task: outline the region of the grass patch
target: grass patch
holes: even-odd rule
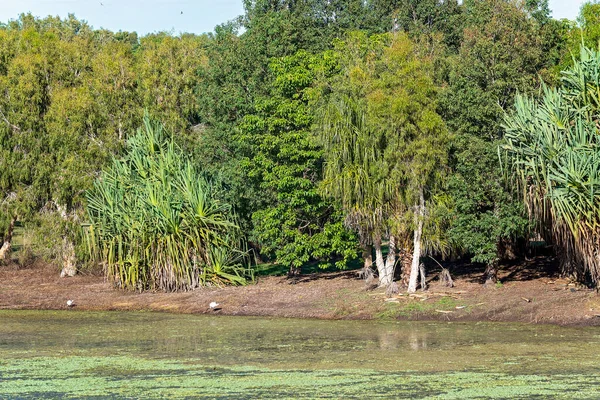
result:
[[[408,300],[406,303],[386,303],[383,310],[376,314],[375,318],[385,320],[389,320],[401,318],[413,317],[436,312],[436,310],[445,311],[453,311],[457,305],[456,300],[451,297],[445,296],[433,301]]]
[[[288,274],[290,270],[288,266],[278,263],[264,263],[254,266],[255,276],[284,276]],[[342,271],[332,263],[326,264],[322,262],[314,261],[302,265],[300,269],[301,274],[307,275],[311,274],[337,272]],[[359,259],[355,259],[343,270],[345,271],[356,270],[362,267]]]

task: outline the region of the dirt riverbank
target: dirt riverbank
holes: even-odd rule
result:
[[[184,293],[164,293],[160,292],[132,293],[114,289],[102,276],[81,274],[71,278],[60,278],[55,266],[38,263],[25,269],[12,265],[0,266],[0,309],[67,309],[67,300],[74,300],[73,310],[145,310],[181,313],[217,313],[221,314],[326,319],[383,319],[469,321],[502,321],[568,325],[600,325],[600,297],[597,292],[577,285],[540,268],[540,261],[535,261],[507,266],[500,271],[501,283],[486,287],[479,282],[479,273],[456,275],[454,288],[444,288],[432,274],[429,290],[409,296],[403,293],[388,299],[383,289],[368,289],[355,271],[345,271],[303,275],[293,278],[282,276],[259,277],[257,284],[242,287],[204,288]],[[212,311],[208,304],[214,301],[220,304],[220,310]]]

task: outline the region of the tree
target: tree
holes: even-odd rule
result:
[[[598,114],[600,103],[597,94],[600,89],[599,75],[600,52],[582,47],[579,59],[574,66],[563,72],[560,88],[554,89],[543,87],[542,99],[536,100],[526,96],[518,96],[515,101],[515,109],[505,116],[506,143],[503,147],[509,158],[517,187],[521,189],[531,215],[540,225],[540,232],[558,246],[563,272],[582,281],[588,279],[596,286],[600,280],[600,260],[598,256],[600,249],[600,134],[598,126]]]
[[[63,21],[57,18],[37,19],[29,15],[22,15],[18,20],[10,23],[0,31],[6,38],[0,73],[0,108],[4,122],[0,129],[0,147],[4,156],[0,160],[1,180],[0,192],[9,229],[17,219],[26,224],[27,230],[35,230],[44,224],[52,226],[48,235],[39,236],[40,247],[53,248],[53,256],[62,256],[64,263],[63,273],[71,275],[75,273],[74,244],[83,213],[84,191],[91,186],[97,172],[114,152],[119,151],[126,130],[142,115],[138,107],[131,64],[132,58],[131,45],[118,42],[111,36],[99,36],[85,24],[71,16]],[[5,239],[12,237],[10,229],[5,233]]]
[[[255,223],[271,222],[269,228],[254,236],[253,244],[260,252],[260,243],[267,244],[265,234],[269,232],[281,239],[282,231],[290,234],[296,230],[300,235],[295,239],[291,236],[274,246],[268,245],[264,252],[273,254],[276,246],[279,259],[294,260],[300,253],[304,254],[293,263],[306,259],[310,249],[316,250],[316,244],[307,247],[290,244],[308,232],[319,232],[332,220],[334,207],[320,203],[322,199],[314,195],[314,187],[307,187],[309,180],[313,184],[319,179],[319,175],[309,176],[318,157],[314,158],[319,149],[311,143],[307,136],[310,116],[298,126],[294,126],[293,115],[281,115],[286,109],[277,106],[272,97],[304,114],[307,100],[293,99],[292,95],[302,96],[303,87],[297,87],[296,93],[282,93],[276,83],[280,71],[272,68],[283,57],[291,57],[301,49],[311,52],[318,52],[331,47],[333,39],[343,35],[344,29],[361,27],[365,9],[364,1],[354,0],[323,2],[318,0],[294,1],[257,0],[244,2],[246,13],[238,21],[217,27],[207,45],[207,65],[202,70],[199,94],[201,133],[196,151],[214,176],[218,175],[227,187],[227,201],[233,205],[241,219],[240,223],[244,231],[258,233]],[[266,185],[262,172],[248,179],[248,159],[258,161],[252,152],[262,145],[248,147],[251,131],[261,142],[263,137],[294,137],[285,147],[301,150],[292,156],[303,160],[287,160],[295,166],[286,171],[286,176],[297,176],[304,162],[308,165],[308,176],[294,182],[303,182],[303,187],[287,188],[298,195],[304,192],[303,207],[312,209],[308,218],[305,211],[298,214],[299,207],[284,218],[282,209],[275,213],[284,203],[274,195],[266,197],[262,185]],[[278,143],[268,150],[265,144],[260,153],[260,161],[267,170],[277,165],[280,173],[286,169],[276,151],[283,142],[278,138]],[[319,251],[326,252],[329,247],[316,235]],[[268,127],[290,117],[291,126]],[[264,174],[268,178],[271,192],[275,189],[274,174]],[[334,236],[346,235],[338,223]],[[345,252],[344,248],[351,240],[335,250]],[[265,122],[266,126],[260,127],[256,124]],[[245,31],[238,35],[241,26]],[[297,225],[290,225],[296,219]],[[299,243],[307,243],[303,238]]]
[[[542,54],[544,19],[547,14],[547,2],[531,2],[527,4],[504,0],[472,0],[464,2],[465,25],[463,39],[458,54],[450,58],[447,83],[441,97],[441,112],[451,131],[455,134],[451,152],[450,165],[453,171],[447,180],[449,192],[454,201],[449,236],[457,248],[458,253],[471,255],[471,261],[484,262],[487,266],[484,281],[496,282],[498,262],[504,257],[505,247],[511,247],[517,238],[526,235],[527,222],[522,205],[510,196],[503,179],[497,153],[497,141],[502,138],[501,119],[504,109],[509,106],[518,92],[531,93],[538,88],[538,74],[552,64],[551,52]]]
[[[92,257],[97,261],[105,263],[107,278],[117,286],[129,290],[159,289],[167,291],[188,290],[210,282],[217,283],[246,284],[246,272],[239,261],[241,257],[238,248],[239,232],[229,206],[215,199],[213,187],[202,177],[202,171],[182,154],[181,150],[165,133],[161,124],[151,122],[147,116],[144,120],[144,127],[128,140],[126,156],[114,160],[111,167],[105,169],[88,195],[88,211],[91,224],[88,233]]]
[[[590,1],[583,4],[580,11],[578,22],[581,29],[580,33],[577,37],[579,43],[583,42],[583,44],[589,48],[595,48],[599,46],[600,42],[600,3],[597,1]]]
[[[188,34],[175,37],[165,33],[146,35],[140,41],[134,52],[134,67],[137,85],[135,90],[145,109],[155,118],[161,120],[168,130],[177,134],[184,134],[191,127],[201,122],[200,115],[200,107],[196,98],[201,83],[200,76],[208,61],[205,48],[208,41],[208,37]]]
[[[240,164],[248,187],[257,193],[260,203],[255,206],[252,216],[253,227],[249,234],[250,238],[260,245],[261,255],[273,257],[278,262],[289,266],[292,272],[311,260],[317,260],[324,264],[337,259],[337,266],[344,268],[356,255],[356,245],[353,237],[342,225],[341,219],[336,207],[321,196],[317,187],[322,178],[323,148],[318,144],[310,130],[313,123],[311,100],[312,86],[318,74],[330,74],[335,65],[325,57],[311,55],[303,50],[294,55],[271,62],[274,79],[269,96],[257,100],[255,112],[244,117],[239,127],[239,132],[236,138],[244,149]]]
[[[409,291],[414,291],[420,262],[423,228],[426,215],[425,202],[436,176],[445,163],[448,134],[443,122],[436,112],[435,89],[427,61],[420,58],[412,43],[405,34],[367,36],[361,33],[350,34],[346,42],[340,42],[336,49],[341,67],[340,77],[331,84],[331,92],[326,101],[326,110],[319,125],[326,149],[325,177],[324,182],[325,191],[341,202],[348,219],[356,222],[356,229],[371,235],[376,251],[376,260],[381,284],[388,285],[393,280],[394,253],[385,264],[381,252],[381,238],[389,232],[391,251],[395,252],[396,238],[406,236],[406,230],[413,230],[413,259],[410,278]],[[406,212],[413,216],[412,223],[406,224]],[[369,242],[363,239],[363,246]]]

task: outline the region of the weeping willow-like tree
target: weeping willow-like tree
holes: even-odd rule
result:
[[[385,147],[381,140],[381,136],[369,126],[365,105],[348,95],[332,96],[323,112],[321,129],[326,155],[326,161],[322,186],[326,194],[338,200],[345,212],[345,225],[358,233],[362,245],[366,272],[372,261],[372,244],[375,248],[377,268],[381,287],[393,283],[393,265],[384,262],[381,244],[386,230],[386,182],[384,172],[384,155]]]
[[[251,272],[244,269],[240,249],[240,234],[230,207],[217,199],[211,186],[203,177],[199,170],[164,133],[161,123],[152,123],[146,116],[143,127],[127,142],[127,154],[122,159],[115,159],[110,167],[104,171],[87,196],[90,224],[88,235],[92,257],[105,265],[107,278],[119,287],[136,290],[155,289],[168,291],[187,290],[209,283],[245,284]]]
[[[412,264],[404,263],[409,292],[416,290],[423,245],[426,241],[424,230],[430,215],[427,206],[447,157],[448,132],[442,119],[436,112],[435,87],[430,72],[431,62],[419,54],[411,40],[403,33],[367,36],[363,33],[352,33],[344,43],[338,43],[335,54],[339,59],[341,73],[331,85],[325,111],[319,120],[319,132],[325,146],[325,164],[323,185],[327,193],[340,202],[351,227],[358,231],[370,234],[375,249],[380,285],[389,285],[392,281],[398,247],[406,260],[412,251]],[[385,263],[381,253],[381,241],[384,236],[389,236],[389,253]]]
[[[530,216],[539,223],[540,232],[555,244],[563,266],[563,273],[581,280],[590,279],[596,286],[600,281],[600,51],[582,48],[579,60],[575,61],[574,66],[562,72],[561,86],[557,88],[544,87],[542,99],[536,100],[522,96],[517,97],[514,111],[505,117],[506,141],[505,150],[530,211]]]

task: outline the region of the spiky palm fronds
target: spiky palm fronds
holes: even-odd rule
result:
[[[209,282],[239,284],[245,283],[247,274],[236,257],[240,236],[230,207],[215,198],[211,186],[192,163],[184,157],[172,140],[167,139],[161,124],[153,123],[146,116],[143,127],[128,142],[127,155],[121,159],[115,160],[96,182],[92,191],[88,193],[88,212],[91,223],[88,233],[91,254],[94,258],[105,263],[107,277],[117,285],[129,289],[188,290]]]
[[[380,138],[368,125],[365,106],[348,95],[331,99],[327,107],[323,109],[321,131],[324,148],[327,154],[322,185],[325,194],[340,201],[346,214],[345,225],[359,233],[362,242],[371,243],[373,234],[382,235],[387,218],[386,209],[391,188],[389,180],[385,179],[384,152]]]
[[[600,98],[600,52],[582,48],[580,58],[573,67],[563,72],[561,88],[555,89],[544,87],[541,100],[537,101],[521,96],[517,97],[514,112],[505,118],[506,139],[507,143],[504,147],[519,185],[523,192],[531,214],[540,223],[541,233],[547,232],[560,248],[565,273],[572,274],[580,278],[587,273],[596,285],[600,282]]]

